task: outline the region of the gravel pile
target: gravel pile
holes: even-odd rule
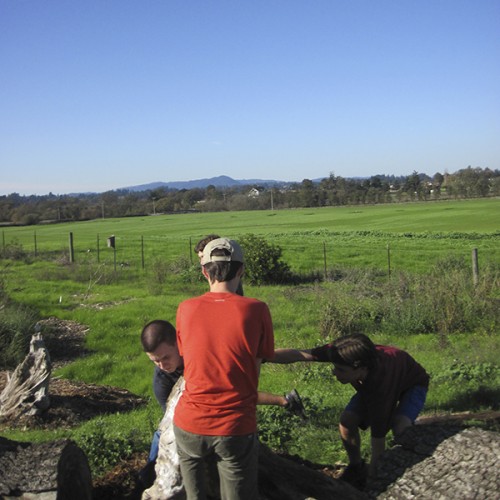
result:
[[[418,425],[408,430],[396,446],[387,451],[383,458],[378,479],[370,481],[366,490],[369,498],[386,499],[438,499],[469,500],[500,499],[500,433],[473,427],[467,428],[456,426]]]

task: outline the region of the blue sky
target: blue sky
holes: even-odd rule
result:
[[[467,166],[500,169],[500,1],[494,0],[107,0],[0,0],[0,193],[36,194],[102,191],[157,181],[179,181],[228,175],[236,179],[269,179],[297,181],[335,175],[349,177],[381,174],[410,175],[414,170],[428,174],[454,172]]]

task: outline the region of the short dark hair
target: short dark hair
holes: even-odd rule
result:
[[[220,236],[216,234],[209,234],[203,238],[198,242],[194,248],[194,251],[197,255],[200,251],[201,253],[205,247],[209,242],[214,240],[220,238]]]
[[[364,334],[359,333],[341,337],[335,340],[331,346],[328,354],[329,358],[332,363],[350,366],[355,368],[360,367],[366,367],[370,369],[374,368],[377,364],[378,354],[374,343]]]
[[[141,342],[145,352],[154,352],[161,343],[166,343],[172,346],[176,344],[176,329],[171,323],[165,320],[153,320],[144,326],[141,333]]]
[[[235,277],[238,271],[243,265],[243,263],[238,261],[218,261],[216,262],[209,262],[203,266],[207,272],[211,282],[215,281],[222,282],[229,281]],[[230,255],[229,251],[225,249],[220,249],[218,248],[213,250],[212,255]]]

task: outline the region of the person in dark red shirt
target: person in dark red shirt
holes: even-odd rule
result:
[[[307,350],[285,349],[276,349],[274,358],[266,361],[277,363],[289,363],[301,361],[333,362],[332,372],[340,383],[352,385],[356,391],[341,415],[339,426],[340,435],[349,459],[349,464],[341,478],[359,486],[366,480],[366,468],[361,456],[359,429],[371,428],[371,460],[369,468],[369,475],[375,475],[378,458],[385,448],[385,437],[390,429],[396,438],[408,427],[412,425],[424,406],[429,382],[429,376],[423,367],[406,352],[395,347],[376,345],[365,334],[354,334],[341,337],[329,344]]]

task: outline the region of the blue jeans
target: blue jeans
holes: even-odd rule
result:
[[[413,424],[419,414],[423,409],[427,393],[427,388],[422,386],[417,385],[410,388],[401,395],[398,403],[393,415],[402,415],[408,417]],[[355,413],[360,419],[360,428],[364,430],[370,427],[371,416],[370,409],[366,407],[359,393],[356,393],[351,399],[344,410]]]
[[[159,446],[160,434],[159,430],[156,430],[153,436],[152,442],[151,443],[150,450],[148,458],[148,462],[156,462],[157,456],[158,456]]]

